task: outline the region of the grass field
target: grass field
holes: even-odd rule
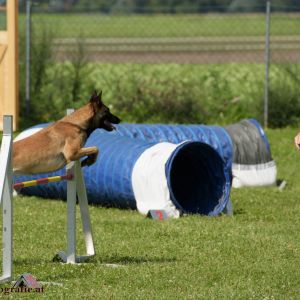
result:
[[[49,14],[33,13],[32,17],[33,31],[33,42],[38,43],[42,40],[46,32],[52,38],[56,61],[61,61],[72,57],[78,48],[79,41],[86,51],[86,59],[90,61],[115,62],[146,62],[150,63],[165,62],[196,63],[255,62],[263,62],[263,51],[265,47],[265,14],[186,14],[170,15],[166,14],[142,15],[131,14],[127,15],[109,15],[92,13],[88,14]],[[300,31],[300,19],[298,14],[273,14],[271,20],[271,40],[272,58],[279,62],[298,62],[300,45],[299,41]],[[25,15],[20,16],[20,30],[21,36],[25,36]]]
[[[213,218],[197,216],[190,216],[175,220],[156,222],[145,218],[135,211],[90,207],[97,256],[89,263],[76,266],[50,262],[55,253],[66,248],[66,203],[59,201],[53,201],[31,197],[18,197],[14,202],[15,230],[14,234],[15,250],[15,276],[27,272],[33,273],[39,280],[61,283],[62,286],[46,285],[44,294],[11,294],[11,298],[37,299],[136,299],[299,299],[300,289],[300,241],[299,237],[300,221],[299,217],[300,205],[300,175],[299,171],[300,155],[294,148],[293,138],[298,129],[288,128],[267,131],[278,169],[278,178],[288,181],[286,188],[282,193],[276,187],[233,190],[231,197],[236,211],[233,217],[222,216]],[[117,268],[110,267],[105,264],[117,264]],[[84,248],[80,238],[79,250]]]
[[[43,25],[53,29],[55,37],[64,38],[82,36],[89,38],[120,37],[195,37],[199,36],[204,37],[241,36],[264,36],[265,32],[265,16],[262,14],[225,14],[215,15],[209,14],[199,15],[195,14],[165,15],[114,15],[92,14],[32,14],[32,23],[38,31]],[[300,35],[300,19],[297,14],[273,14],[271,21],[272,23],[271,30],[274,35]],[[20,28],[24,31],[25,21],[25,15],[20,15]]]
[[[264,36],[265,32],[265,15],[256,13],[237,14],[158,14],[104,14],[92,12],[88,13],[38,13],[33,10],[32,15],[32,23],[38,29],[45,25],[51,27],[57,37],[75,37],[83,33],[87,37],[180,37],[184,36],[188,37],[201,36]],[[299,35],[300,31],[300,21],[299,14],[295,13],[272,13],[271,18],[271,32],[276,35]],[[24,31],[25,27],[26,15],[20,12],[19,16],[20,30]],[[0,11],[0,30],[5,29],[5,14]]]

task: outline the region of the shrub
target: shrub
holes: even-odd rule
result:
[[[269,126],[274,128],[279,127],[283,127],[289,125],[294,125],[300,122],[300,70],[299,66],[295,65],[279,65],[273,67],[271,79],[270,91],[269,96],[270,100],[269,105]]]
[[[26,71],[25,52],[20,52],[20,72],[21,76],[20,83],[20,101],[21,105],[20,114],[21,127],[27,127],[39,122],[47,122],[62,117],[65,113],[67,108],[76,107],[75,102],[83,97],[81,96],[83,86],[82,81],[87,75],[89,69],[85,58],[84,39],[82,35],[78,39],[77,46],[69,62],[60,64],[54,63],[53,32],[49,26],[45,25],[37,30],[33,26],[32,32],[31,55],[32,59],[30,64],[31,80],[30,91],[31,89],[30,106],[30,116],[26,116],[26,97],[25,93]],[[20,49],[25,49],[25,39],[24,32],[21,32],[19,40],[20,45]]]
[[[51,68],[52,59],[52,32],[44,26],[43,29],[36,31],[33,27],[31,33],[32,37],[36,37],[37,34],[39,38],[33,38],[33,40],[38,42],[31,43],[31,56],[32,58],[30,64],[31,81],[30,84],[30,116],[26,115],[27,111],[26,106],[26,64],[25,51],[20,52],[19,62],[20,68],[20,102],[21,106],[20,113],[20,119],[21,123],[29,124],[30,125],[47,118],[43,113],[43,108],[45,103],[42,97],[42,91],[48,79],[46,74],[48,69]],[[25,37],[24,32],[21,32],[19,40],[20,45],[20,49],[25,49]]]
[[[112,64],[90,63],[79,57],[79,61],[47,64],[43,77],[41,88],[36,92],[33,101],[35,115],[34,122],[46,122],[57,119],[65,114],[66,108],[79,107],[85,103],[94,89],[102,89],[105,101],[124,122],[191,123],[218,124],[222,125],[236,122],[243,118],[255,117],[262,122],[263,110],[264,74],[264,66],[255,64],[193,65],[165,64]],[[271,71],[270,104],[269,127],[278,127],[298,123],[300,114],[300,97],[298,80],[299,66],[272,66]]]

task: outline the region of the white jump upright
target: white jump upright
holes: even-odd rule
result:
[[[3,221],[3,229],[2,242],[3,246],[2,248],[3,254],[2,271],[2,275],[0,279],[0,283],[6,282],[12,280],[13,264],[13,219],[12,191],[12,159],[11,154],[13,135],[13,118],[10,114],[9,116],[4,116],[3,121],[3,133],[0,156],[0,204],[2,205]]]
[[[84,179],[80,161],[77,161],[69,163],[66,168],[67,174],[72,176],[65,176],[67,181],[67,252],[60,251],[58,255],[63,262],[72,264],[84,262],[88,258],[92,257],[95,253],[87,197]],[[12,157],[13,141],[13,120],[12,116],[4,116],[3,123],[3,135],[0,156],[0,204],[2,204],[3,216],[3,264],[3,273],[0,279],[0,283],[12,281],[13,267],[13,210],[12,201],[13,179]],[[76,256],[76,204],[77,198],[79,203],[86,249],[86,256]],[[41,184],[37,182],[36,184]]]
[[[95,254],[94,245],[92,235],[90,216],[89,213],[87,196],[86,191],[85,184],[80,161],[76,161],[70,163],[67,167],[67,174],[72,175],[72,179],[67,181],[67,253],[60,251],[58,254],[62,261],[68,263],[79,263],[83,262],[87,259]],[[76,200],[78,197],[84,236],[86,248],[86,255],[82,256],[76,256]]]

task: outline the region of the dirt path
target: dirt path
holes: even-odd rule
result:
[[[57,60],[74,59],[78,58],[79,48],[83,49],[83,53],[88,61],[111,62],[126,62],[149,63],[171,62],[178,63],[215,63],[238,62],[263,62],[264,58],[265,44],[264,37],[190,37],[186,38],[116,38],[94,39],[58,39],[54,41],[54,46]],[[300,62],[300,36],[277,36],[271,38],[271,59],[275,62]]]

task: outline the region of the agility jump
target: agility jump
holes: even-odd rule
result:
[[[14,189],[17,190],[19,189],[37,185],[44,184],[66,180],[72,180],[73,178],[74,177],[70,174],[66,174],[68,175],[57,176],[47,177],[34,180],[27,181],[15,183],[13,186]]]
[[[3,216],[3,258],[2,275],[0,278],[0,283],[12,281],[13,277],[13,215],[12,194],[13,188],[24,188],[35,185],[64,180],[67,181],[67,252],[60,251],[58,255],[63,262],[73,264],[83,262],[95,254],[94,245],[92,236],[91,225],[84,179],[82,173],[80,161],[71,162],[66,167],[66,175],[41,178],[41,179],[13,184],[12,154],[13,142],[13,116],[4,116],[3,121],[3,136],[0,155],[0,204],[2,204]],[[76,200],[78,199],[80,209],[86,249],[86,256],[76,256]]]

